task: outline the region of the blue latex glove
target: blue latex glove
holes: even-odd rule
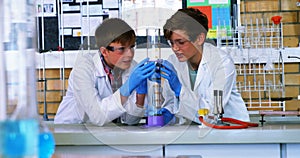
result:
[[[150,80],[154,82],[161,83],[161,70],[160,69],[162,65],[161,64],[162,60],[157,60],[155,66],[156,64],[155,73],[154,71],[153,75],[150,76],[149,79]]]
[[[173,114],[168,110],[165,108],[161,108],[158,112],[158,114],[163,115],[164,122],[165,126],[167,124],[173,119],[174,115],[175,114]]]
[[[146,94],[147,92],[147,80],[146,79],[141,82],[141,83],[136,89],[137,94]]]
[[[174,92],[177,98],[178,97],[179,97],[181,89],[181,85],[182,86],[178,78],[177,73],[174,67],[171,63],[166,60],[163,60],[161,69],[160,70],[164,73],[161,73],[161,76],[166,79],[167,79],[171,88]]]
[[[129,96],[132,92],[135,89],[145,80],[154,73],[155,69],[155,63],[153,62],[149,62],[149,58],[146,58],[138,64],[136,66],[131,73],[128,79],[120,88],[120,92],[122,96]],[[142,90],[145,91],[145,89]],[[140,88],[139,89],[140,91]]]

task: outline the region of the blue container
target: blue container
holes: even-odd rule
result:
[[[38,155],[39,153],[39,158],[51,158],[55,151],[55,142],[53,134],[50,132],[41,132],[39,135],[39,150]]]
[[[25,119],[23,120],[8,120],[1,123],[1,152],[1,156],[6,158],[15,157],[21,158],[24,157],[36,157],[37,153],[38,145],[38,132],[39,130],[38,125],[38,121],[35,119]]]

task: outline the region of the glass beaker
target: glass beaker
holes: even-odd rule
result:
[[[16,1],[6,0],[2,0],[0,3],[0,34],[1,32],[0,41],[0,98],[1,102],[0,107],[0,157],[37,157],[38,151],[38,119],[36,94],[35,65],[35,0],[20,0]]]
[[[156,64],[156,73],[147,81],[148,91],[147,96],[148,96],[147,117],[147,125],[151,127],[152,126],[163,126],[164,124],[163,117],[160,113],[159,115],[159,109],[160,111],[163,102],[162,91],[162,80],[160,75],[161,59],[161,46],[160,33],[160,29],[156,28],[148,28],[147,30],[146,28],[147,40],[147,55],[150,59],[151,62],[155,62]]]

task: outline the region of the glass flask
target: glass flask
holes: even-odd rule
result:
[[[160,75],[159,76],[161,64],[161,48],[160,29],[156,28],[148,28],[147,30],[146,28],[147,42],[147,55],[150,59],[151,62],[156,62],[156,72],[158,72],[149,79],[148,80],[147,85],[148,83],[148,91],[147,95],[148,99],[147,114],[147,125],[151,127],[152,126],[163,126],[164,124],[163,117],[159,112],[160,109],[163,102],[162,91],[162,81],[163,81]]]
[[[33,157],[37,157],[38,153],[38,133],[39,131],[38,124],[37,101],[36,96],[35,63],[35,0],[2,0],[0,3],[0,55],[0,126],[0,157],[24,157],[28,158]]]
[[[47,125],[42,119],[40,119],[39,128],[39,135],[38,152],[39,158],[51,158],[55,151],[55,141],[54,137],[52,133],[49,129]]]

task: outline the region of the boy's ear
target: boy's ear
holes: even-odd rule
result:
[[[108,50],[104,47],[100,47],[100,49],[99,49],[101,53],[103,56],[107,56],[108,52]]]

